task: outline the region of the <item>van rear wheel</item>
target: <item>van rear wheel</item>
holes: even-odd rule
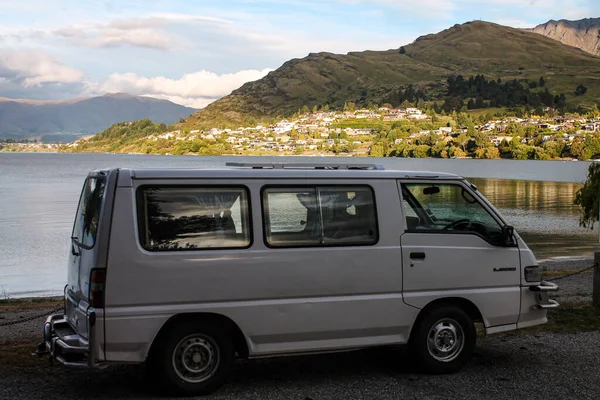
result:
[[[177,326],[167,334],[158,346],[155,358],[151,361],[155,376],[161,380],[170,390],[186,395],[207,395],[221,387],[229,375],[233,365],[235,356],[233,343],[228,332],[215,323],[189,322]]]
[[[414,329],[409,344],[409,349],[415,361],[424,372],[436,374],[453,373],[461,369],[469,360],[475,348],[476,342],[476,330],[473,322],[466,312],[456,306],[442,306],[431,311],[421,319],[420,323]]]

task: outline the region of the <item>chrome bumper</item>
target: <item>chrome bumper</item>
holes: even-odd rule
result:
[[[43,327],[43,338],[44,342],[40,345],[46,348],[45,353],[50,355],[51,359],[56,361],[68,367],[87,368],[100,368],[104,366],[96,362],[94,335],[94,328],[96,315],[93,310],[88,316],[88,340],[77,333],[71,326],[64,315],[58,314],[52,315],[47,318]]]
[[[550,282],[545,281],[541,281],[539,285],[531,286],[529,288],[530,291],[536,293],[537,296],[538,304],[533,305],[531,308],[536,310],[545,309],[552,309],[557,308],[561,305],[556,301],[549,298],[549,293],[552,292],[558,291],[559,289],[558,285]]]

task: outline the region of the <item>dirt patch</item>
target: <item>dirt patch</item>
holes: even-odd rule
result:
[[[48,358],[39,357],[35,355],[36,345],[40,342],[30,338],[31,339],[11,340],[4,340],[0,341],[0,347],[3,351],[0,351],[0,374],[7,371],[26,370],[35,370],[43,366],[48,366],[49,362]]]
[[[49,298],[16,299],[0,300],[0,314],[2,313],[27,311],[36,310],[52,309],[60,307],[64,305],[64,301],[62,297],[51,297]]]

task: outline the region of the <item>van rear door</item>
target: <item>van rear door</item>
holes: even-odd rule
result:
[[[110,207],[105,206],[112,203],[112,196],[116,180],[116,170],[112,171],[101,170],[92,172],[87,176],[82,189],[72,232],[69,257],[68,280],[66,290],[65,315],[72,327],[84,338],[88,337],[86,316],[89,307],[90,275],[93,268],[106,268],[106,252],[110,222]]]

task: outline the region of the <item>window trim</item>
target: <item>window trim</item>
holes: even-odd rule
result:
[[[260,190],[261,219],[261,223],[263,234],[263,241],[266,247],[271,249],[312,248],[353,247],[358,247],[375,246],[379,243],[381,238],[377,206],[376,193],[372,186],[367,184],[320,184],[267,184],[262,186]],[[273,245],[268,242],[267,237],[267,216],[265,191],[272,188],[281,189],[300,189],[305,188],[314,189],[318,194],[318,189],[323,188],[356,188],[369,189],[372,195],[375,221],[376,238],[374,242],[370,243],[329,243],[314,245],[309,244],[291,245]],[[321,212],[321,206],[319,202],[319,212]]]
[[[254,242],[254,238],[252,214],[251,195],[250,189],[245,185],[202,184],[155,184],[143,184],[138,186],[135,190],[135,215],[137,219],[136,227],[137,231],[137,241],[141,248],[145,251],[153,253],[163,253],[191,251],[191,252],[200,251],[227,250],[237,250],[251,248]],[[194,248],[164,249],[151,249],[144,245],[144,240],[141,236],[145,230],[146,222],[143,200],[143,196],[144,190],[149,188],[190,189],[236,189],[243,190],[246,196],[247,206],[245,211],[247,215],[248,235],[249,241],[247,245],[243,246],[212,247]],[[244,211],[242,207],[242,218]]]
[[[410,199],[404,196],[405,184],[430,184],[459,186],[468,192],[487,213],[495,220],[501,230],[507,224],[503,221],[499,219],[495,212],[487,206],[478,195],[460,182],[443,182],[419,181],[410,181],[398,180],[401,203],[402,204],[402,200],[406,200],[410,204],[411,200],[416,200],[409,190]],[[501,245],[493,242],[490,238],[486,237],[479,233],[474,231],[448,231],[429,229],[421,229],[417,230],[413,229],[408,229],[406,221],[406,213],[402,205],[402,211],[404,222],[404,232],[407,233],[421,234],[419,233],[428,234],[457,235],[470,235],[479,237],[487,243],[496,247],[519,247],[516,242],[510,246]],[[430,216],[424,213],[427,220],[431,222]],[[414,212],[420,215],[417,211]]]

